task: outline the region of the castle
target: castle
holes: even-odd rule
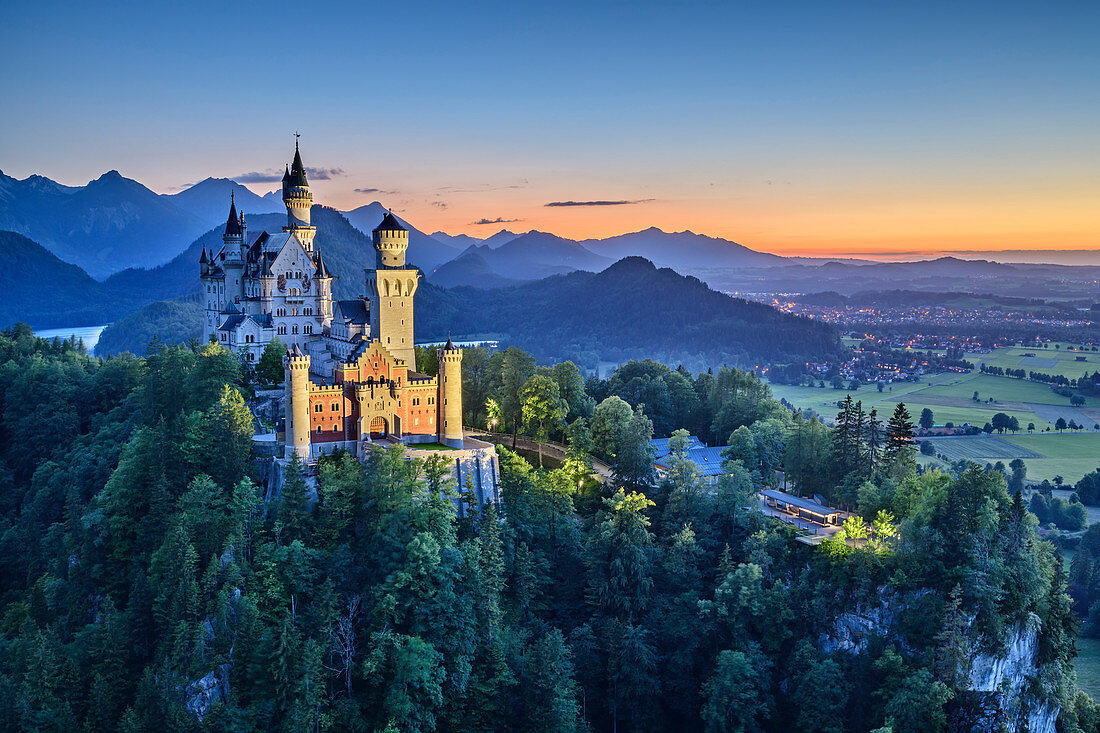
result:
[[[312,198],[297,143],[293,160],[281,181],[288,222],[277,236],[263,231],[250,237],[232,198],[221,251],[211,254],[204,247],[199,264],[205,302],[204,337],[222,344],[249,362],[257,362],[266,345],[277,337],[285,343],[285,459],[296,455],[306,463],[338,447],[363,457],[367,445],[379,442],[404,442],[413,456],[432,450],[447,451],[460,486],[472,486],[480,501],[495,500],[498,475],[495,450],[488,444],[464,438],[462,423],[462,351],[450,341],[437,352],[438,376],[416,372],[414,341],[414,300],[421,274],[418,268],[405,264],[410,232],[389,212],[372,232],[376,266],[366,271],[366,298],[333,301],[331,275],[314,243],[316,228],[309,223]]]

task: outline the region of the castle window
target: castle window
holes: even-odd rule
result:
[[[277,333],[280,335],[286,335],[286,326],[284,325],[280,325],[279,327],[278,325]]]
[[[298,332],[298,327],[297,325],[293,325],[292,328],[292,334],[297,334]]]
[[[332,427],[332,432],[339,432],[339,426],[335,424]]]
[[[420,421],[419,422],[419,418],[414,418],[413,422],[414,426],[418,426]]]
[[[322,433],[322,428],[323,427],[319,426],[315,429],[318,434]]]
[[[305,324],[303,328],[304,333],[308,334],[312,333],[312,329],[311,324]]]
[[[330,407],[331,411],[336,411],[340,408],[339,407],[337,403],[332,403]]]
[[[317,412],[322,412],[323,408],[323,404],[318,403],[314,405],[314,411]]]
[[[304,310],[304,315],[308,316],[313,315],[313,311],[311,307],[306,307]]]

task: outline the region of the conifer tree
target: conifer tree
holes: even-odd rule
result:
[[[278,513],[278,520],[283,528],[283,532],[287,542],[304,537],[306,532],[309,517],[308,490],[303,473],[303,468],[299,457],[295,451],[286,466]]]
[[[904,403],[899,402],[887,424],[886,433],[886,441],[883,452],[884,463],[894,468],[911,462],[914,449],[914,426],[910,415]]]

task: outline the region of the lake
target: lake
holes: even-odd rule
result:
[[[102,332],[106,327],[106,325],[61,328],[35,331],[35,335],[42,338],[51,339],[56,337],[66,340],[74,336],[79,339],[82,339],[85,346],[89,352],[94,352],[94,348],[97,343]]]

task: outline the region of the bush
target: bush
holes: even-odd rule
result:
[[[934,456],[936,450],[934,445],[932,441],[926,440],[922,440],[920,443],[920,450],[921,454],[928,456]]]

